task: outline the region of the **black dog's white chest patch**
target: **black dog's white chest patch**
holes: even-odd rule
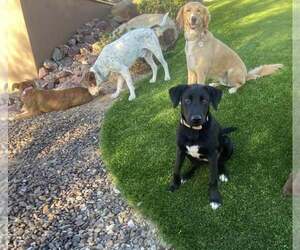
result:
[[[193,157],[194,158],[196,158],[204,161],[208,161],[208,160],[205,156],[205,155],[200,153],[199,150],[199,146],[197,145],[193,145],[189,146],[186,146],[187,152],[187,154]]]

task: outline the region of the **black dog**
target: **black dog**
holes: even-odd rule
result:
[[[170,97],[175,107],[181,102],[181,119],[177,134],[177,145],[176,160],[174,168],[173,179],[170,188],[172,192],[179,188],[182,183],[192,177],[199,163],[207,161],[210,166],[209,195],[210,204],[213,209],[217,209],[221,204],[221,196],[218,190],[218,176],[221,182],[228,182],[228,174],[225,167],[225,163],[231,156],[233,152],[233,146],[227,134],[235,130],[235,128],[230,128],[222,129],[218,123],[209,112],[210,103],[216,111],[222,96],[222,91],[212,87],[198,84],[193,85],[179,85],[169,90]],[[181,176],[180,171],[185,158],[186,157],[192,161],[192,166],[191,170]]]

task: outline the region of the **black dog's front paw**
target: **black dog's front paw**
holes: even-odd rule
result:
[[[215,210],[221,206],[221,196],[218,190],[214,189],[216,190],[210,190],[209,197],[210,195],[209,201],[210,199],[210,205],[213,210]]]
[[[173,180],[170,186],[169,186],[168,190],[172,192],[176,191],[180,186],[181,184],[181,180],[180,176],[174,176]]]
[[[168,191],[173,192],[177,190],[180,186],[180,183],[179,185],[174,183],[173,183],[168,187]]]

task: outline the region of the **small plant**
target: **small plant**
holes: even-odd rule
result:
[[[112,35],[111,33],[105,32],[107,33],[103,33],[100,38],[98,42],[97,42],[92,45],[93,49],[93,53],[95,54],[99,54],[106,45],[114,41],[115,40]]]
[[[164,13],[169,12],[172,18],[176,17],[176,15],[181,6],[182,6],[188,1],[186,0],[150,0],[152,1],[146,0],[136,0],[138,7],[139,12],[144,13]]]

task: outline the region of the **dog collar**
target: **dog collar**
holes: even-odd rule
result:
[[[181,118],[180,123],[185,126],[191,129],[197,130],[201,130],[203,128],[202,125],[196,126],[191,126],[188,124],[186,122],[183,118]]]
[[[195,126],[191,126],[182,118],[181,117],[180,123],[185,126],[191,129],[197,130],[201,130],[203,129],[203,125]],[[207,114],[206,120],[207,122],[209,121],[209,117]]]

